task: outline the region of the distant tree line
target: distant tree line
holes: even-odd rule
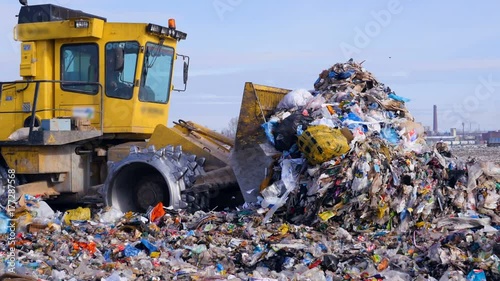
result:
[[[222,134],[229,138],[234,139],[235,139],[236,135],[238,121],[238,117],[234,117],[230,119],[227,125],[227,127],[221,130],[221,134]]]

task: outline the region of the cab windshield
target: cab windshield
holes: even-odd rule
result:
[[[144,102],[167,103],[169,99],[169,95],[171,87],[171,80],[173,63],[174,49],[170,47],[160,45],[152,43],[147,43],[146,46],[144,62],[142,69],[142,74],[139,95],[139,100]]]

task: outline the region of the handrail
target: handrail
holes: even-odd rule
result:
[[[94,85],[99,87],[98,95],[100,93],[100,109],[99,113],[100,117],[100,121],[101,133],[103,132],[103,87],[101,83],[97,82],[68,81],[56,80],[19,80],[17,81],[0,82],[0,100],[2,95],[3,89],[3,85],[27,84],[35,83],[35,91],[33,99],[33,105],[31,111],[31,123],[29,129],[29,133],[28,138],[31,142],[32,138],[32,134],[34,127],[35,121],[35,117],[37,112],[46,111],[47,109],[40,110],[36,111],[38,101],[39,89],[40,83],[62,83],[72,85]],[[14,111],[12,112],[0,112],[0,114],[13,113],[27,113],[23,111]],[[63,111],[68,111],[65,109],[57,109],[53,108],[48,110],[56,111],[60,110]]]

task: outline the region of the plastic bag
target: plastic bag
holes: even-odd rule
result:
[[[320,125],[318,126],[314,126],[308,127],[298,139],[298,143],[299,149],[311,164],[316,165],[331,160],[333,157],[342,155],[346,153],[351,149],[346,138],[340,130],[331,128],[324,125]]]
[[[388,97],[394,100],[402,102],[409,102],[410,100],[410,99],[399,96],[393,93],[392,93],[388,95]]]
[[[388,270],[383,272],[383,276],[385,277],[385,280],[398,281],[408,281],[412,280],[410,275],[406,273],[393,270]]]
[[[82,221],[90,220],[91,218],[91,213],[90,208],[86,208],[78,207],[79,208],[66,211],[64,216],[64,220],[67,225],[71,224],[71,221]]]
[[[328,77],[331,78],[338,80],[343,80],[349,78],[354,74],[357,72],[354,70],[350,70],[342,72],[336,72],[332,70],[329,74]]]
[[[159,202],[149,213],[148,211],[149,219],[151,222],[155,222],[158,219],[164,216],[166,213],[163,207],[164,207],[162,202]]]
[[[29,127],[25,127],[17,130],[10,135],[9,135],[8,139],[13,141],[24,140],[28,138],[29,134]],[[34,130],[37,130],[39,128],[34,128]]]
[[[147,248],[150,254],[154,252],[158,252],[158,248],[146,239],[142,238],[144,239],[141,239],[141,243]]]
[[[55,215],[55,213],[49,205],[44,201],[40,201],[38,204],[38,207],[34,208],[32,208],[32,212],[36,213],[36,218],[43,219],[50,219],[54,217]]]
[[[102,215],[100,219],[100,222],[105,223],[113,223],[120,219],[124,215],[121,211],[114,208],[111,209],[107,211],[103,214]]]
[[[329,118],[324,118],[324,117],[315,120],[308,125],[312,126],[323,125],[333,128],[340,126],[336,123],[335,122],[333,119]]]
[[[0,234],[4,234],[8,233],[9,229],[9,223],[10,219],[5,213],[1,212],[0,215]]]
[[[277,109],[281,110],[282,109],[291,109],[295,107],[301,107],[305,106],[308,100],[313,97],[311,93],[308,90],[304,89],[296,89],[287,94],[279,103],[277,107]]]
[[[286,118],[280,123],[276,127],[274,131],[275,147],[278,150],[283,152],[289,150],[297,141],[297,132],[298,126],[301,126],[302,131],[303,130],[307,129],[308,124],[313,120],[313,118],[305,116],[299,113],[295,113]]]
[[[21,232],[27,232],[27,227],[31,222],[32,224],[33,218],[29,211],[23,211],[23,212],[15,214],[16,222],[16,231]]]
[[[276,120],[271,120],[261,125],[262,129],[263,128],[267,138],[273,145],[273,146],[275,145],[275,141],[273,133],[278,123]]]
[[[381,129],[381,137],[389,142],[389,143],[394,144],[398,144],[399,142],[399,136],[394,129],[389,127],[384,127],[386,128]]]
[[[281,180],[285,187],[286,191],[274,204],[272,208],[268,211],[262,222],[264,224],[268,222],[268,221],[280,207],[284,205],[286,202],[290,193],[297,188],[297,179],[299,175],[299,168],[302,167],[304,160],[300,158],[295,159],[286,159],[282,161],[281,165],[282,167]]]
[[[486,277],[484,272],[483,270],[475,269],[473,270],[471,270],[467,276],[467,281],[486,281]]]
[[[272,184],[264,189],[261,193],[264,199],[263,200],[261,204],[261,206],[265,208],[270,207],[271,207],[278,202],[280,196],[285,192],[286,188],[283,182],[281,180]]]
[[[129,257],[136,256],[140,253],[140,250],[130,245],[127,245],[124,250],[124,253],[125,257]]]
[[[343,119],[343,124],[352,130],[361,124],[364,123],[364,120],[359,117],[359,116],[352,112],[349,112]]]
[[[318,96],[313,97],[307,101],[307,104],[305,105],[305,109],[312,110],[314,110],[313,111],[322,107],[322,106],[326,101],[326,100],[322,95],[318,95]]]

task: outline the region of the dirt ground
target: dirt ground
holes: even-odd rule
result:
[[[456,146],[451,148],[452,153],[457,156],[466,158],[470,157],[486,161],[496,162],[494,163],[500,164],[500,147],[487,147],[484,145],[475,145],[473,146],[460,146],[462,147]]]

